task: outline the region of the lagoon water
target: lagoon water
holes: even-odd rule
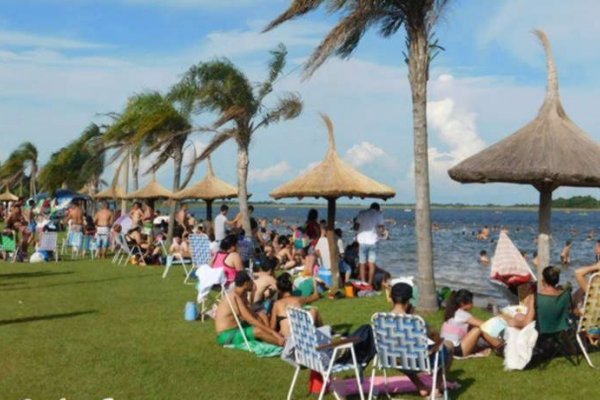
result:
[[[477,261],[480,250],[486,250],[491,257],[494,252],[499,232],[493,231],[489,240],[484,242],[476,239],[475,234],[485,225],[492,226],[508,226],[510,237],[519,249],[526,251],[530,260],[536,248],[534,240],[537,235],[538,219],[536,210],[507,210],[437,209],[432,211],[432,222],[440,227],[433,232],[435,277],[438,286],[448,286],[452,288],[467,288],[475,293],[477,304],[491,302],[503,303],[503,298],[497,287],[489,282],[489,267],[481,266]],[[564,268],[561,277],[561,282],[573,281],[572,272],[576,267],[590,264],[595,262],[594,250],[596,239],[600,239],[600,213],[592,211],[587,212],[571,211],[554,211],[552,217],[553,243],[551,261],[558,266],[560,260],[559,255],[566,240],[572,239],[571,266]],[[386,269],[394,276],[407,275],[416,276],[417,263],[416,256],[416,241],[414,229],[414,212],[396,208],[387,208],[381,203],[383,212],[390,231],[390,240],[380,241],[377,264]],[[309,207],[291,207],[287,205],[263,207],[255,205],[255,217],[264,217],[271,221],[277,216],[284,221],[281,225],[270,227],[281,232],[288,232],[287,227],[293,224],[303,224]],[[362,207],[351,208],[343,207],[337,209],[336,226],[342,228],[345,245],[352,239],[351,222]],[[326,207],[317,207],[320,219],[326,219]],[[592,230],[599,234],[593,240],[587,240],[587,236]],[[204,217],[204,209],[191,210],[199,217]],[[229,213],[234,216],[238,209],[232,208]]]

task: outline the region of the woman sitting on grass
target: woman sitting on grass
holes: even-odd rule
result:
[[[462,289],[451,294],[448,300],[445,313],[445,320],[441,330],[441,335],[447,343],[453,345],[453,354],[457,357],[465,357],[475,352],[491,347],[495,349],[499,348],[503,343],[500,339],[492,337],[484,332],[480,328],[484,321],[474,317],[470,312],[473,307],[473,293],[466,289]]]
[[[317,281],[313,279],[313,293],[309,296],[295,296],[293,293],[293,284],[291,276],[287,273],[284,273],[277,278],[277,287],[279,295],[279,299],[274,304],[271,312],[270,327],[278,332],[285,337],[290,336],[291,332],[289,323],[287,320],[287,311],[288,307],[292,307],[301,308],[319,299],[320,297],[317,287]],[[322,326],[322,321],[321,316],[316,308],[310,308],[309,312],[313,318],[316,327]]]
[[[213,268],[224,268],[225,275],[227,280],[227,283],[230,284],[235,281],[235,278],[238,272],[244,270],[243,260],[237,250],[238,236],[230,234],[223,239],[220,244],[219,250],[214,257],[211,264]]]

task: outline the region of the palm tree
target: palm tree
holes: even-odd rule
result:
[[[20,181],[21,188],[21,195],[23,195],[23,180],[26,179],[29,181],[29,196],[35,196],[36,192],[36,183],[38,171],[38,152],[36,146],[30,142],[24,142],[10,154],[7,160],[0,170],[0,179],[5,180],[10,187]],[[27,171],[29,168],[29,174],[27,177]]]
[[[247,233],[251,232],[250,221],[248,213],[248,195],[247,182],[249,163],[249,148],[254,134],[260,129],[277,122],[296,118],[302,111],[302,102],[298,94],[288,93],[282,96],[272,108],[267,108],[264,104],[265,98],[272,92],[274,83],[280,77],[284,67],[287,54],[286,49],[281,43],[271,54],[267,79],[255,88],[250,82],[246,75],[227,59],[216,60],[199,64],[191,68],[184,76],[181,83],[173,87],[173,93],[188,99],[192,94],[196,101],[196,105],[203,109],[218,113],[218,117],[212,126],[214,135],[208,145],[194,162],[199,162],[205,159],[221,145],[229,140],[234,140],[237,145],[238,198],[243,227]]]
[[[135,133],[131,138],[131,142],[145,149],[144,157],[156,152],[156,157],[148,171],[155,172],[170,159],[173,159],[174,171],[172,188],[173,192],[178,191],[188,184],[193,172],[193,168],[189,171],[182,185],[181,176],[185,146],[188,142],[188,135],[193,131],[189,115],[177,109],[174,100],[166,97],[157,92],[149,92],[134,96],[130,100],[128,105],[119,122],[122,126]],[[173,233],[175,208],[175,204],[171,204],[170,221],[167,241],[170,243]]]
[[[418,283],[420,290],[419,307],[426,311],[437,309],[433,264],[433,251],[431,225],[428,159],[427,119],[426,115],[427,89],[430,62],[440,48],[434,38],[433,29],[450,0],[294,0],[289,8],[269,24],[264,31],[269,30],[289,20],[325,6],[330,13],[343,12],[343,18],[326,36],[305,64],[305,76],[309,76],[327,59],[334,54],[346,58],[352,54],[366,31],[372,27],[376,27],[380,35],[387,38],[395,34],[401,27],[405,28],[407,52],[404,59],[408,64],[410,85],[412,94],[416,204],[416,223],[418,270]]]
[[[79,137],[50,156],[50,160],[41,168],[39,175],[40,186],[51,192],[64,186],[74,189],[78,189],[91,182],[98,182],[103,170],[103,162],[104,152],[99,140],[102,134],[99,127],[94,124],[90,124],[82,133]]]

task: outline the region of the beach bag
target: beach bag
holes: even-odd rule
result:
[[[198,311],[196,305],[196,303],[191,301],[186,303],[184,314],[184,319],[187,321],[193,321],[197,320],[198,315]]]

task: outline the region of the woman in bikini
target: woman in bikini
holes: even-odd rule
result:
[[[313,295],[304,297],[302,296],[294,296],[292,292],[293,290],[293,284],[291,276],[285,272],[277,278],[277,287],[279,294],[279,299],[274,304],[271,314],[270,327],[285,337],[288,337],[291,333],[289,323],[287,320],[287,311],[288,307],[294,307],[301,308],[319,299],[320,297],[316,286],[317,282],[314,280],[314,286]],[[310,308],[309,311],[312,317],[316,327],[322,326],[322,321],[321,316],[316,308]]]
[[[221,241],[219,250],[214,256],[211,264],[213,268],[224,268],[225,275],[227,279],[227,283],[229,284],[235,281],[235,278],[238,272],[244,270],[244,266],[240,255],[237,250],[238,237],[234,235],[228,235]]]

